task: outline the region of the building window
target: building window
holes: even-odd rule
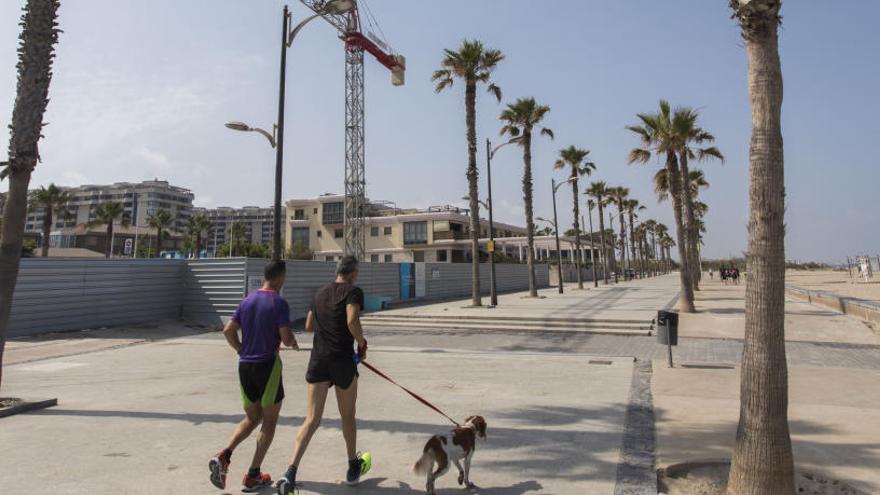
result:
[[[318,208],[313,208],[313,214],[315,214],[315,216],[318,212]]]
[[[425,260],[425,252],[423,251],[414,251],[413,254],[414,262],[424,262]]]
[[[323,205],[323,213],[322,220],[323,224],[342,224],[344,221],[344,206],[343,202],[338,202],[334,203],[327,203]]]
[[[387,254],[385,255],[384,256],[384,262],[388,263],[392,262],[392,256],[391,254]]]
[[[426,244],[428,239],[427,234],[427,222],[423,221],[421,222],[407,222],[403,224],[404,230],[404,244]]]
[[[303,220],[305,219],[304,214],[304,210],[302,209],[296,209],[294,212],[294,220]]]
[[[437,253],[437,261],[440,262],[446,262],[447,260],[447,250],[438,250]]]
[[[322,232],[323,231],[319,230],[316,232],[316,236],[319,238],[323,237],[322,236]]]
[[[388,226],[389,227],[384,227],[383,235],[392,235],[392,227]]]
[[[343,229],[338,228],[334,230],[334,238],[338,239],[343,238]]]
[[[332,256],[325,256],[325,261],[329,262],[333,262],[334,261],[334,257]]]
[[[379,261],[379,255],[377,254],[372,254],[370,257],[370,261],[374,263],[380,262]]]
[[[375,237],[379,235],[379,228],[377,227],[371,227],[370,231],[370,235],[373,237]]]
[[[292,244],[295,245],[298,243],[305,247],[309,247],[309,238],[310,230],[307,228],[292,228]]]

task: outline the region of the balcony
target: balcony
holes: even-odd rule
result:
[[[433,237],[435,241],[442,240],[466,240],[470,238],[469,234],[462,231],[446,231],[436,232],[435,230]]]

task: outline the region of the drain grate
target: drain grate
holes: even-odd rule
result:
[[[731,364],[682,364],[681,368],[700,369],[735,369],[735,366]]]
[[[614,363],[612,361],[604,360],[589,360],[588,362],[589,364],[604,365],[610,365]]]

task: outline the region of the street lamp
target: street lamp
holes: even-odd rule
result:
[[[554,179],[551,179],[552,190],[553,194],[553,204],[554,218],[553,222],[556,240],[557,262],[557,270],[559,281],[558,293],[563,294],[563,282],[561,265],[562,261],[561,256],[561,249],[559,235],[558,221],[556,201],[556,194],[559,188],[564,184],[576,181],[577,177],[570,177],[567,179],[557,184]],[[547,221],[540,218],[538,220]]]
[[[306,18],[295,27],[290,29],[291,16],[287,5],[283,9],[282,35],[278,111],[277,124],[273,126],[272,134],[260,128],[253,128],[241,122],[228,122],[225,127],[233,130],[259,133],[268,139],[271,145],[276,151],[274,206],[273,259],[278,260],[283,258],[281,244],[281,206],[283,159],[284,117],[285,107],[286,55],[287,49],[291,47],[297,34],[311,21],[326,14],[340,15],[352,10],[355,6],[353,0],[333,0],[324,2],[323,8],[317,13]]]
[[[490,267],[490,306],[498,306],[495,261],[495,257],[493,209],[492,194],[491,167],[491,161],[497,151],[506,146],[513,144],[517,144],[521,141],[521,137],[515,137],[493,148],[491,142],[488,138],[486,142],[487,148],[487,174],[488,204],[484,203],[489,213],[489,222],[490,238],[488,246]]]

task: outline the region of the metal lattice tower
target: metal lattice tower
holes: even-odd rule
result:
[[[358,46],[346,46],[345,83],[346,96],[345,119],[345,192],[344,215],[344,252],[355,256],[360,260],[364,259],[366,246],[364,224],[365,194],[364,109],[364,49]]]
[[[343,13],[334,13],[330,0],[300,0],[304,5],[324,19],[338,30],[345,45],[345,75],[346,79],[345,90],[346,103],[345,110],[345,190],[344,213],[344,253],[357,256],[359,260],[364,261],[366,248],[365,223],[366,198],[365,194],[364,109],[365,105],[364,82],[364,52],[367,51],[392,72],[392,85],[404,85],[405,57],[387,53],[388,47],[371,33],[371,37],[380,43],[382,48],[361,32],[360,17],[356,0],[351,0],[350,9]]]

